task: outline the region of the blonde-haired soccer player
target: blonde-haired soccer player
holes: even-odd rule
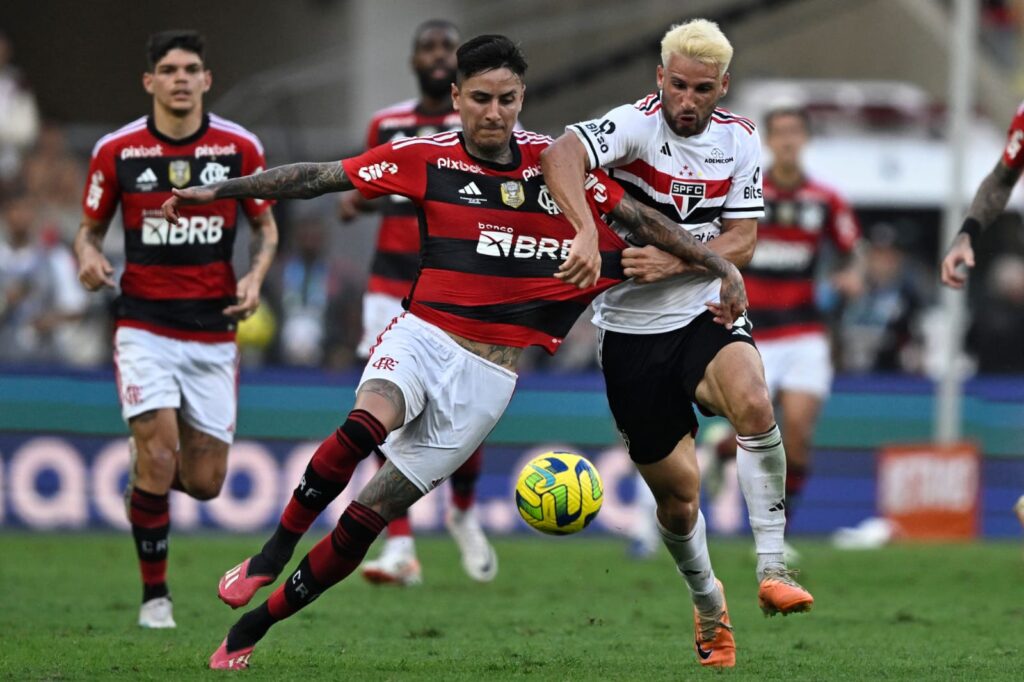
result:
[[[721,583],[715,579],[708,554],[704,519],[699,508],[699,471],[693,442],[697,427],[693,402],[706,413],[724,415],[737,431],[738,471],[758,552],[759,603],[767,614],[807,611],[814,598],[795,581],[783,561],[785,455],[758,353],[745,315],[728,327],[714,323],[719,316],[719,285],[698,268],[687,267],[653,248],[641,245],[623,252],[625,275],[634,277],[594,300],[594,321],[600,330],[600,349],[610,408],[634,462],[656,498],[660,535],[688,586],[695,606],[696,650],[702,665],[729,667],[735,665],[735,647]],[[619,106],[600,118],[575,124],[541,156],[546,184],[579,233],[578,241],[597,230],[586,212],[583,178],[588,170],[604,166],[632,197],[672,218],[712,250],[740,267],[750,262],[756,241],[757,219],[763,215],[759,138],[752,122],[717,106],[728,89],[732,46],[714,23],[699,19],[671,28],[662,41],[662,63],[657,66],[657,91],[633,104]]]

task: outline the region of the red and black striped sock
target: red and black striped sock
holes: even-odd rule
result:
[[[169,595],[166,581],[169,527],[170,523],[168,494],[157,495],[134,487],[131,494],[129,515],[143,582],[143,602]]]
[[[325,591],[351,574],[363,560],[370,546],[387,525],[385,519],[369,507],[354,501],[345,510],[333,532],[324,538],[303,558],[298,567],[271,595],[263,604],[244,615],[232,628],[228,635],[227,650],[234,651],[253,645],[260,640],[274,623],[289,617],[311,603]]]
[[[479,478],[482,469],[483,455],[483,446],[481,445],[469,457],[451,476],[451,492],[453,506],[464,511],[472,507],[475,501],[476,484]]]
[[[250,563],[249,574],[277,576],[289,561],[299,540],[319,515],[346,487],[357,465],[385,441],[388,431],[370,412],[358,409],[350,412],[346,421],[336,432],[323,441],[314,454],[284,511],[274,534]]]

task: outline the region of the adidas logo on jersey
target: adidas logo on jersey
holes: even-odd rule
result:
[[[666,141],[660,149],[660,153],[667,156],[671,156],[671,152],[670,150],[669,143],[667,142]]]
[[[459,190],[458,193],[461,199],[472,205],[478,205],[486,203],[486,198],[483,197],[483,194],[475,182],[476,181],[472,181]]]
[[[152,168],[147,168],[144,172],[139,175],[136,180],[136,184],[138,191],[151,191],[158,183],[158,179]]]

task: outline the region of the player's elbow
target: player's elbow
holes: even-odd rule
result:
[[[730,259],[736,267],[741,269],[747,266],[752,261],[756,245],[756,241],[752,241],[748,244],[744,244],[737,252],[734,258]]]
[[[571,133],[565,133],[541,152],[540,163],[543,174],[548,177],[558,169],[568,167],[578,167],[585,171],[586,153],[576,136]]]

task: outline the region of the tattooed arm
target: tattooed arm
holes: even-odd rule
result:
[[[237,303],[224,309],[223,313],[228,316],[245,319],[255,313],[260,303],[260,291],[277,249],[278,231],[275,219],[271,210],[267,210],[250,220],[253,231],[250,247],[250,271],[238,280],[236,293]]]
[[[1001,158],[994,168],[981,183],[971,204],[964,226],[973,225],[972,229],[979,233],[993,223],[1005,209],[1013,188],[1021,176],[1021,169],[1008,167]],[[971,268],[975,265],[972,237],[967,231],[961,231],[954,239],[941,264],[941,281],[946,285],[956,289],[962,288],[966,283],[967,276],[957,271],[961,265]]]
[[[164,217],[171,222],[176,222],[179,217],[177,206],[209,203],[218,199],[235,198],[285,199],[290,198],[312,198],[327,193],[354,189],[340,161],[323,163],[299,163],[276,167],[262,172],[200,187],[173,190],[173,196],[163,204]]]
[[[626,195],[612,212],[612,216],[641,240],[673,255],[691,271],[703,272],[722,280],[722,284],[719,303],[707,302],[708,307],[716,314],[715,320],[730,328],[732,323],[747,307],[747,299],[742,278],[737,268],[724,257],[715,253],[685,230],[656,210],[646,206]]]

